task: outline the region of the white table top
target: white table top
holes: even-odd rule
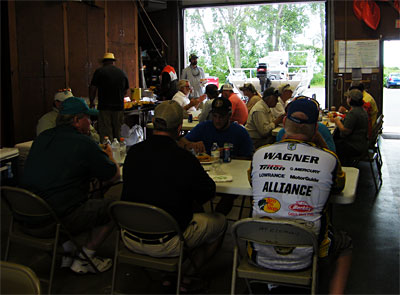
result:
[[[187,119],[185,119],[183,120],[182,129],[184,131],[189,131],[193,129],[199,122],[200,121],[193,120],[190,124]],[[154,128],[153,123],[147,123],[146,127],[152,129]]]
[[[247,170],[250,168],[251,162],[250,160],[233,160],[229,163],[224,163],[220,166],[224,171],[232,175],[233,181],[231,182],[216,182],[216,190],[218,193],[222,193],[238,195],[252,196],[252,189],[249,182],[248,177]],[[346,181],[344,190],[341,193],[332,195],[332,202],[339,204],[349,204],[354,202],[356,197],[356,192],[359,174],[359,169],[352,167],[341,167],[346,174]]]

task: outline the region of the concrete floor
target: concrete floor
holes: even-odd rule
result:
[[[346,231],[352,236],[354,244],[353,262],[346,290],[346,294],[399,294],[399,231],[400,227],[399,214],[400,188],[400,140],[381,139],[381,149],[383,156],[383,184],[379,193],[375,198],[375,190],[371,177],[370,167],[367,163],[360,163],[360,179],[355,203],[348,205],[335,205],[333,209],[333,222],[336,227]],[[112,271],[97,275],[77,275],[68,270],[58,268],[56,272],[53,293],[64,294],[106,294],[110,292]],[[208,282],[208,294],[226,294],[230,292],[232,257],[232,240],[230,234],[227,234],[222,248],[215,258],[203,269],[202,274]],[[150,294],[163,293],[160,284],[160,274],[152,272],[147,273],[140,269],[121,264],[118,274],[118,290],[122,293]],[[28,251],[20,246],[16,246],[11,249],[10,260],[28,265],[40,274],[47,269],[49,258],[39,253]],[[115,235],[111,235],[99,250],[99,255],[112,258]],[[2,205],[1,253],[4,258],[4,248],[7,229],[7,215]],[[237,292],[247,293],[243,280],[238,279],[237,286]],[[120,187],[116,187],[108,193],[108,197],[118,198]],[[298,291],[291,289],[278,289],[273,293],[293,293]],[[231,213],[231,218],[237,218],[237,211]],[[263,289],[257,288],[259,293],[268,293]],[[237,204],[241,199],[236,199]]]

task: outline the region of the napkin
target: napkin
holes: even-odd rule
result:
[[[209,174],[209,175],[214,181],[214,182],[218,183],[216,182],[232,182],[233,178],[232,179],[232,175],[227,174],[219,175],[213,174]]]

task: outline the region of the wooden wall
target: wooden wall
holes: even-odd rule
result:
[[[368,91],[372,94],[376,101],[380,112],[382,111],[383,99],[383,40],[400,40],[400,29],[395,29],[395,20],[400,18],[400,14],[395,10],[389,2],[383,1],[375,1],[379,4],[381,18],[377,30],[370,29],[364,22],[357,19],[353,11],[353,1],[342,1],[334,0],[334,6],[335,40],[351,40],[380,39],[380,66],[377,72],[369,74],[363,74],[362,79]],[[335,73],[334,76],[336,84],[334,88],[333,105],[340,106],[344,101],[343,92],[348,89],[351,83],[351,73]],[[339,91],[341,85],[344,91]]]
[[[127,73],[131,87],[138,87],[138,44],[137,9],[134,1],[92,1],[93,5],[72,1],[8,1],[7,14],[2,11],[2,20],[4,13],[8,18],[9,43],[4,44],[2,35],[2,47],[8,46],[9,52],[10,69],[8,73],[11,77],[11,85],[1,85],[12,89],[5,97],[2,90],[2,112],[10,115],[1,117],[2,130],[7,129],[1,135],[1,146],[11,146],[16,143],[34,139],[37,121],[41,116],[52,108],[54,94],[59,88],[71,87],[75,96],[88,97],[88,88],[94,71],[101,66],[101,59],[104,53],[108,51],[114,53],[117,60],[116,65],[121,68]]]

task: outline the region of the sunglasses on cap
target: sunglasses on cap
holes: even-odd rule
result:
[[[305,99],[311,101],[316,105],[319,110],[320,107],[319,102],[315,99],[310,97],[304,96],[299,96],[295,98],[294,97],[293,101],[301,99]]]
[[[57,92],[64,92],[68,91],[71,92],[71,88],[65,88],[63,89],[58,89]]]

